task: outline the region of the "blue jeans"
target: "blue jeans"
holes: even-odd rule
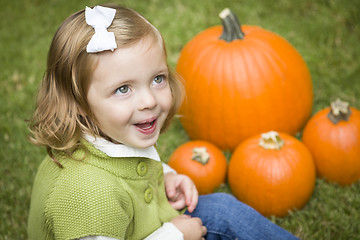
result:
[[[216,194],[203,195],[199,197],[199,201],[197,206],[193,213],[186,212],[184,213],[190,215],[193,217],[199,217],[202,221],[204,226],[206,226],[208,231],[207,230],[206,240],[233,240],[237,239],[250,240],[248,239],[257,240],[272,239],[276,240],[291,239],[299,239],[284,229],[273,223],[252,208],[239,201],[233,195],[222,193],[214,193]]]

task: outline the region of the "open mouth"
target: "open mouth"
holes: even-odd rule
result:
[[[154,132],[156,128],[156,120],[158,119],[154,119],[152,120],[146,121],[136,124],[135,125],[137,129],[141,132],[145,134],[150,134]]]

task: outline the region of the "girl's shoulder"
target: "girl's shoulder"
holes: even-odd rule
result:
[[[41,164],[36,175],[34,184],[34,188],[39,188],[51,195],[55,197],[68,194],[74,197],[79,197],[89,195],[88,198],[93,197],[93,192],[96,191],[99,195],[113,194],[110,192],[122,192],[126,195],[126,191],[123,188],[122,183],[122,179],[117,176],[111,171],[108,170],[100,164],[96,164],[96,162],[101,162],[101,160],[94,160],[85,158],[81,160],[75,160],[70,157],[57,157],[62,166],[60,168],[48,155]]]

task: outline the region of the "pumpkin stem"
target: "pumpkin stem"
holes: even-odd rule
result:
[[[226,42],[230,42],[237,39],[243,39],[245,35],[241,29],[241,25],[236,15],[228,8],[227,8],[220,12],[219,16],[222,22],[223,27],[223,31],[221,37],[220,35],[220,39],[222,39],[226,41]]]
[[[261,139],[260,137],[259,145],[265,149],[274,149],[278,150],[282,148],[284,144],[284,143],[283,139],[281,139],[278,133],[274,131],[269,131],[271,132],[261,134]]]
[[[198,148],[194,148],[193,151],[192,160],[194,160],[204,165],[208,162],[210,158],[210,154],[207,151],[206,147],[200,147]]]
[[[333,102],[331,102],[331,109],[328,115],[328,117],[332,123],[336,124],[341,121],[348,121],[348,119],[351,114],[350,108],[348,102],[342,101],[339,99],[337,99]]]

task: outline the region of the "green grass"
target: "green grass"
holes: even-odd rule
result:
[[[170,64],[174,67],[181,49],[185,43],[202,30],[220,23],[217,15],[224,7],[229,7],[236,13],[243,24],[259,25],[284,37],[301,53],[308,65],[311,72],[314,86],[314,112],[328,105],[330,101],[338,97],[348,101],[352,106],[360,108],[360,99],[355,97],[360,94],[360,49],[359,45],[360,35],[360,1],[346,0],[307,0],[299,1],[277,0],[260,0],[256,1],[244,0],[137,0],[117,1],[112,2],[122,3],[137,10],[150,20],[163,34],[168,47]],[[1,5],[0,12],[0,146],[0,239],[26,239],[26,224],[32,183],[38,165],[45,154],[44,150],[31,145],[27,140],[27,127],[24,120],[30,117],[34,107],[34,101],[37,89],[45,68],[47,51],[54,32],[62,21],[73,12],[87,5],[94,5],[105,1],[16,0],[10,1],[0,0]],[[284,218],[272,218],[270,219],[303,239],[360,239],[360,182],[348,187],[341,187],[318,178],[314,194],[304,209],[295,212]],[[166,160],[178,145],[189,140],[177,119],[171,127],[159,140],[160,155]],[[223,190],[228,191],[227,186]]]

